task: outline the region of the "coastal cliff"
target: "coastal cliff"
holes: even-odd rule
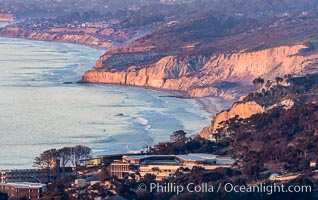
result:
[[[238,119],[246,119],[257,114],[267,113],[278,109],[289,110],[305,104],[316,103],[317,101],[318,88],[317,81],[318,76],[316,72],[312,74],[307,74],[304,76],[298,76],[286,75],[283,77],[276,77],[274,81],[268,80],[256,91],[249,94],[244,97],[240,98],[240,100],[232,105],[230,109],[221,112],[216,115],[209,125],[202,130],[200,134],[203,138],[209,139],[217,135],[223,135],[228,132],[228,123],[235,121],[241,121]]]
[[[202,129],[201,133],[200,131],[200,136],[206,139],[210,139],[211,132],[212,133],[216,133],[218,128],[219,128],[223,127],[221,123],[237,116],[240,118],[244,119],[248,118],[253,115],[256,114],[265,112],[265,108],[260,105],[254,101],[249,101],[251,102],[246,102],[244,103],[240,102],[233,104],[231,108],[229,110],[223,111],[217,114],[216,116],[208,126]]]
[[[112,46],[112,42],[106,41],[105,40],[101,38],[88,33],[81,33],[81,34],[64,31],[57,32],[55,31],[36,31],[28,30],[18,27],[7,27],[0,30],[0,36],[11,37],[24,38],[37,40],[48,41],[55,41],[71,43],[81,44],[98,47],[101,48],[109,48]]]
[[[318,61],[318,54],[314,53],[305,55],[298,53],[308,48],[307,46],[300,44],[299,45],[283,46],[256,51],[242,51],[231,54],[218,54],[185,56],[166,53],[158,54],[150,49],[139,51],[135,49],[128,49],[121,51],[111,51],[100,57],[93,69],[86,72],[82,77],[80,81],[94,83],[104,83],[119,84],[139,86],[146,86],[169,90],[177,90],[186,91],[189,96],[196,97],[219,96],[228,99],[237,99],[241,94],[245,94],[253,89],[251,82],[256,77],[262,77],[270,79],[287,74],[298,74],[304,71],[307,73],[315,72],[316,67],[312,65]]]

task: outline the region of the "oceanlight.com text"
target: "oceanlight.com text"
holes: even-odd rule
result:
[[[185,186],[183,185],[179,185],[175,183],[152,183],[148,186],[141,182],[138,187],[139,191],[157,192],[164,193],[174,193],[178,195],[185,192],[196,193],[215,193],[224,192],[231,193],[229,192],[242,193],[254,193],[256,192],[265,193],[268,195],[278,192],[285,193],[308,193],[312,192],[312,185],[293,185],[275,184],[267,185],[263,183],[256,185],[236,185],[232,183],[227,183],[223,184],[221,183],[217,185],[212,185],[208,183],[203,183],[198,185],[193,183],[190,183]]]

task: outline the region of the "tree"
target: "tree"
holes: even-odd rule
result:
[[[143,181],[146,185],[150,185],[150,183],[155,183],[156,179],[156,176],[153,174],[151,174],[147,173],[147,175],[146,173],[142,179],[142,183]]]
[[[57,159],[57,153],[56,149],[49,149],[51,150],[47,150],[40,154],[40,156],[36,157],[34,161],[34,166],[40,167],[42,168],[53,167]]]
[[[259,82],[262,86],[264,83],[264,79],[260,77],[258,78],[259,80]]]
[[[103,182],[111,177],[111,176],[108,169],[105,167],[103,167],[98,173],[99,180],[102,182]]]
[[[92,151],[89,147],[81,145],[76,145],[78,146],[72,147],[71,156],[71,161],[73,165],[73,166],[77,166],[78,162],[83,159],[93,158],[92,157]]]
[[[55,149],[51,149],[46,151],[45,151],[35,158],[33,163],[35,167],[39,167],[47,170],[47,179],[49,183],[50,181],[50,170],[53,168],[57,167],[57,150]]]
[[[84,159],[91,158],[92,156],[92,151],[89,147],[81,145],[76,145],[78,146],[70,147],[65,147],[61,149],[55,150],[57,149],[52,149],[45,151],[38,156],[34,160],[34,166],[37,167],[47,170],[48,182],[50,182],[50,171],[52,168],[59,167],[60,163],[61,164],[63,169],[63,176],[65,176],[65,168],[68,163],[72,163],[74,167],[78,164],[79,160]],[[60,161],[61,163],[58,162]]]
[[[254,87],[260,84],[263,85],[264,83],[264,79],[260,77],[256,78],[255,78],[252,82],[254,86]]]
[[[277,83],[277,84],[281,82],[283,82],[284,79],[280,77],[276,77],[275,79]]]
[[[159,167],[153,167],[152,170],[153,173],[158,175],[160,172],[160,171]]]
[[[70,147],[65,147],[63,148],[58,150],[57,153],[58,157],[60,160],[60,162],[62,166],[63,173],[63,177],[65,177],[65,169],[66,165],[70,162],[72,154],[72,148]]]
[[[253,161],[255,160],[251,161],[247,163],[245,163],[244,168],[243,170],[246,175],[249,179],[256,180],[259,176],[260,171],[262,167],[262,163],[261,165],[260,161]]]
[[[204,168],[200,166],[195,166],[190,170],[190,174],[188,182],[192,183],[196,183],[194,184],[197,185],[201,183],[203,183],[204,176],[205,174],[205,168]]]
[[[170,140],[173,142],[180,142],[184,143],[186,140],[186,132],[183,131],[183,130],[180,130],[173,132],[171,136],[170,135]]]
[[[65,187],[70,187],[70,185],[66,185],[72,180],[64,179],[52,183],[48,185],[47,189],[45,192],[43,199],[46,200],[66,200],[70,199],[66,191],[65,192]]]

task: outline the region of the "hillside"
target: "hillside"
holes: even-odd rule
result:
[[[227,127],[224,123],[229,120],[233,118],[238,117],[243,119],[247,119],[256,114],[265,113],[273,109],[277,108],[281,108],[287,110],[291,109],[295,107],[310,103],[317,103],[318,89],[318,74],[313,74],[311,75],[307,75],[304,77],[292,77],[292,75],[286,75],[283,77],[276,77],[275,80],[268,80],[262,84],[262,87],[258,89],[258,91],[249,94],[232,105],[230,109],[218,113],[209,126],[203,129],[201,133],[201,136],[207,139],[210,139],[210,134],[219,136],[219,131],[224,132]]]
[[[17,17],[17,22],[8,25],[0,29],[0,36],[5,37],[10,37],[23,38],[37,40],[76,43],[91,46],[97,48],[107,49],[125,45],[127,43],[143,36],[153,30],[155,30],[163,24],[172,21],[185,20],[195,15],[194,10],[200,9],[190,4],[160,4],[153,1],[146,2],[138,0],[134,1],[125,0],[115,1],[96,1],[89,3],[82,1],[74,2],[75,6],[70,8],[71,3],[62,1],[55,2],[48,2],[44,5],[40,1],[36,5],[31,2],[25,2],[21,3],[15,2],[7,2],[2,6],[0,1],[0,12],[13,12]],[[8,20],[3,17],[2,20]],[[35,9],[31,11],[28,9]]]
[[[312,73],[317,70],[317,53],[314,39],[318,32],[318,26],[317,15],[313,12],[308,13],[299,13],[271,19],[260,24],[254,20],[243,17],[229,17],[211,14],[203,17],[199,17],[182,23],[168,24],[164,27],[130,43],[129,45],[106,52],[96,63],[93,69],[86,72],[81,79],[81,82],[106,83],[153,87],[170,90],[179,90],[186,91],[190,97],[220,96],[229,99],[237,99],[241,94],[245,94],[253,90],[251,83],[253,77],[261,76],[265,78],[272,78],[286,74]]]
[[[237,102],[228,110],[218,114],[209,127],[205,128],[201,133],[201,137],[212,139],[221,144],[229,144],[222,152],[233,153],[239,161],[236,166],[251,180],[266,181],[271,174],[277,173],[287,178],[283,182],[288,182],[292,181],[298,177],[306,178],[316,186],[318,180],[316,175],[315,166],[310,166],[310,162],[316,162],[318,150],[316,144],[318,140],[318,73],[306,76],[294,77],[290,75],[283,77],[278,77],[273,81],[268,80],[264,82],[257,92],[251,93]]]
[[[52,17],[67,14],[65,13],[77,12],[82,13],[88,11],[96,11],[102,13],[107,13],[105,12],[114,13],[121,12],[125,10],[134,10],[139,9],[144,6],[155,5],[157,6],[162,5],[171,5],[175,7],[180,6],[188,5],[189,8],[195,8],[189,10],[196,10],[196,12],[203,12],[206,10],[213,10],[221,13],[232,14],[244,14],[250,16],[261,18],[265,18],[277,13],[304,11],[311,10],[317,8],[318,4],[317,0],[254,0],[252,4],[249,0],[232,1],[234,0],[174,0],[115,0],[95,0],[93,1],[77,0],[23,0],[25,1],[18,0],[0,0],[0,12],[7,13],[14,13],[18,19],[40,17]],[[176,12],[176,16],[180,13]],[[157,10],[161,9],[159,6]]]

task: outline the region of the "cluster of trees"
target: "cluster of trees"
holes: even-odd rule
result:
[[[302,171],[309,168],[309,161],[317,159],[318,147],[314,144],[318,143],[318,105],[311,103],[294,107],[288,110],[281,108],[275,108],[261,114],[254,115],[247,119],[241,119],[237,117],[231,119],[226,122],[227,129],[232,135],[228,139],[236,155],[242,160],[245,174],[249,179],[258,179],[261,171],[278,172],[272,170],[278,170],[277,165],[281,164],[283,167],[281,172],[287,171],[292,172]],[[271,169],[271,163],[276,169]]]
[[[42,153],[34,159],[34,166],[49,170],[53,168],[59,163],[62,167],[63,171],[63,175],[65,175],[65,167],[68,165],[77,166],[78,162],[83,159],[91,158],[92,156],[92,151],[89,147],[81,145],[77,145],[73,147],[66,147],[59,149],[53,149],[47,150]]]
[[[180,130],[172,133],[170,137],[170,142],[164,142],[148,148],[148,153],[158,155],[163,154],[167,155],[172,154],[179,154],[200,153],[213,153],[219,150],[224,149],[222,148],[229,145],[224,142],[222,142],[217,144],[214,142],[204,139],[199,136],[191,137],[187,137],[187,133],[182,130]]]
[[[285,99],[291,99],[296,102],[302,103],[310,102],[315,99],[318,94],[318,75],[316,74],[308,75],[304,77],[293,77],[289,74],[282,77],[276,77],[274,81],[267,80],[265,83],[264,79],[260,77],[254,79],[252,82],[255,86],[264,85],[263,91],[251,93],[244,98],[242,102],[254,101],[263,106],[267,107],[274,104],[279,102]],[[290,84],[288,85],[281,84],[284,82]],[[276,82],[276,84],[273,83]]]
[[[254,86],[254,87],[259,85],[263,85],[264,83],[264,79],[260,77],[256,78],[255,78],[252,82]]]

